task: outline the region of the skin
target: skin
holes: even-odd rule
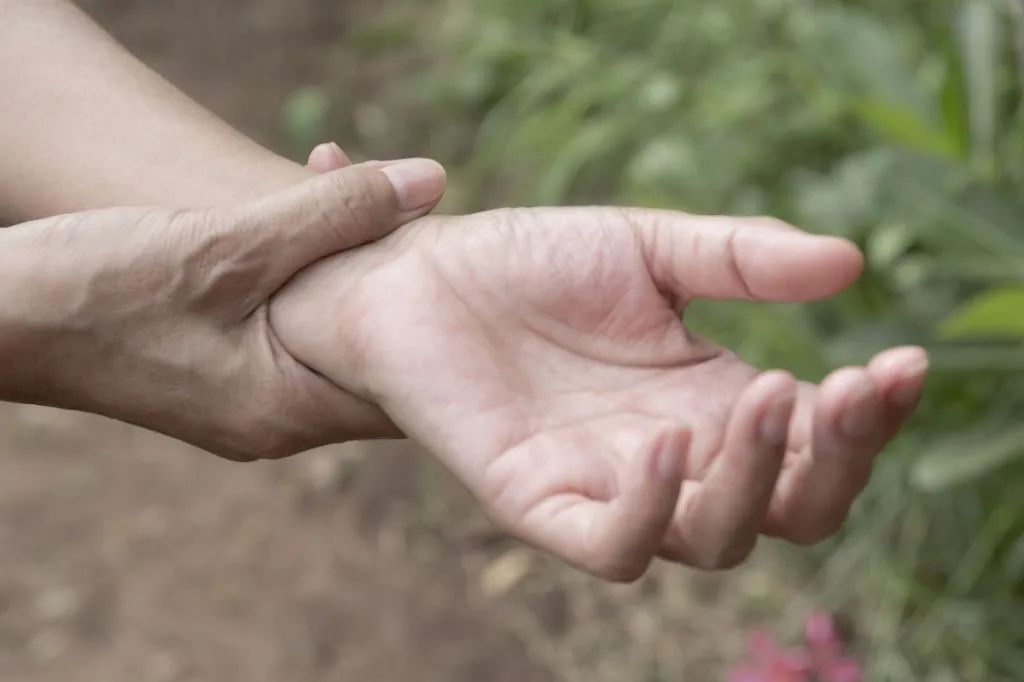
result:
[[[210,206],[258,199],[306,180],[311,174],[302,167],[263,148],[205,110],[126,51],[68,0],[0,0],[0,165],[0,224],[100,208],[123,206]]]
[[[444,187],[444,170],[430,160],[410,160],[396,163],[354,166],[327,174],[261,200],[206,209],[118,208],[83,212],[25,223],[0,232],[0,255],[7,284],[0,308],[0,353],[7,361],[0,375],[0,399],[44,404],[99,413],[162,432],[238,462],[280,457],[325,444],[378,435],[389,427],[377,408],[341,390],[291,357],[282,347],[267,319],[271,296],[308,263],[367,242],[432,209]]]
[[[0,294],[0,397],[98,412],[155,429],[237,460],[283,456],[321,443],[368,437],[411,435],[431,449],[467,484],[497,521],[519,536],[611,581],[637,578],[656,555],[705,569],[736,564],[764,532],[806,544],[834,532],[867,479],[873,459],[906,418],[919,394],[927,362],[920,348],[888,350],[865,367],[840,369],[819,387],[798,383],[785,372],[762,373],[688,332],[678,314],[694,297],[808,301],[835,293],[857,278],[861,256],[845,241],[815,239],[774,222],[614,209],[522,210],[417,220],[385,239],[360,247],[431,209],[444,184],[437,166],[399,173],[378,163],[353,170],[337,146],[319,147],[311,157],[311,171],[275,156],[207,113],[135,60],[66,1],[0,0],[0,211],[17,220],[41,219],[3,232],[0,252],[8,285]],[[330,174],[292,191],[315,171]],[[403,191],[422,200],[402,203]]]
[[[656,555],[702,568],[729,567],[746,558],[761,530],[804,544],[834,533],[867,480],[872,460],[910,413],[920,393],[928,361],[920,348],[891,349],[867,366],[841,369],[818,386],[797,382],[786,372],[761,373],[727,350],[690,334],[679,315],[694,298],[806,301],[829,296],[849,286],[861,272],[861,256],[852,243],[808,235],[773,220],[690,216],[674,212],[591,208],[502,210],[464,217],[427,217],[372,245],[336,256],[305,271],[276,296],[270,308],[271,323],[288,352],[341,387],[380,406],[403,432],[429,447],[459,476],[498,522],[515,534],[609,580],[635,580]]]

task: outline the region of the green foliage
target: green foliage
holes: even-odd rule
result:
[[[1014,286],[989,290],[967,302],[943,323],[941,330],[946,338],[953,339],[988,337],[993,338],[1024,339],[1024,286]]]
[[[883,462],[845,537],[828,548],[818,587],[824,599],[859,609],[871,647],[871,680],[1012,680],[1024,667],[1024,348],[1024,114],[1015,46],[1021,42],[1024,6],[1016,0],[876,0],[856,3],[837,0],[446,0],[423,10],[440,30],[424,35],[420,48],[435,60],[434,67],[395,88],[413,88],[429,120],[425,150],[449,163],[462,209],[505,204],[600,202],[672,207],[699,212],[772,213],[809,228],[858,240],[867,254],[867,273],[855,290],[815,306],[699,305],[687,313],[700,328],[759,364],[787,366],[815,379],[840,362],[860,362],[887,345],[921,342],[930,348],[935,371],[917,420]]]
[[[315,86],[308,86],[295,90],[284,103],[281,114],[283,132],[292,151],[298,155],[307,154],[310,149],[324,140],[330,112],[330,100],[323,88]]]
[[[1009,464],[1024,453],[1024,425],[998,429],[994,433],[989,430],[974,430],[956,436],[939,445],[934,446],[928,454],[917,461],[912,471],[914,481],[919,488],[930,491],[941,491],[979,478],[992,471]]]

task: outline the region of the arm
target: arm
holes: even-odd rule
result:
[[[352,166],[311,179],[270,196],[248,202],[193,209],[123,207],[67,214],[14,226],[0,231],[0,400],[37,403],[106,415],[179,438],[233,460],[280,457],[331,442],[397,435],[389,419],[377,407],[342,390],[295,360],[281,345],[268,323],[268,301],[286,282],[312,262],[374,240],[432,209],[443,188],[444,173],[434,161],[412,160]]]
[[[61,373],[46,368],[50,397],[169,432],[230,456],[275,456],[332,440],[393,432],[393,422],[437,453],[510,531],[602,576],[619,580],[636,578],[655,555],[702,567],[730,566],[743,558],[763,531],[802,543],[833,533],[870,473],[871,462],[914,407],[928,363],[920,349],[898,349],[878,357],[867,367],[842,369],[818,387],[753,368],[686,331],[677,312],[693,297],[802,301],[833,294],[856,279],[861,259],[852,245],[804,236],[773,223],[603,209],[584,211],[506,211],[459,219],[428,219],[387,239],[321,262],[294,280],[293,275],[321,257],[370,240],[434,205],[416,201],[391,219],[334,221],[332,214],[376,195],[346,191],[333,174],[326,185],[233,211],[107,213],[39,226],[78,268],[84,251],[99,249],[91,286],[66,289],[109,295],[109,300],[72,296],[69,310],[32,307],[13,317],[14,329],[45,332],[4,357],[63,366]],[[67,4],[53,0],[5,0],[0,19],[0,88],[19,94],[0,105],[0,144],[9,152],[0,165],[0,200],[26,216],[112,204],[207,204],[242,198],[301,180],[307,172],[255,146],[197,108],[134,61]],[[97,220],[114,233],[131,225],[185,250],[153,264],[146,240],[95,239]],[[327,238],[323,250],[295,252],[304,222]],[[0,255],[37,238],[23,230],[10,235]],[[439,195],[438,175],[428,172],[411,186]],[[61,292],[58,281],[24,289]],[[329,240],[361,226],[341,243]],[[19,386],[39,385],[30,375]]]
[[[64,0],[0,0],[0,167],[0,215],[17,220],[93,208],[121,205],[205,205],[253,198],[292,185],[310,176],[307,170],[259,146],[210,114],[135,59],[72,4]]]
[[[0,294],[0,399],[98,412],[166,433],[236,459],[282,455],[329,442],[395,434],[394,427],[378,408],[342,391],[285,354],[265,321],[267,300],[290,276],[327,255],[371,240],[432,209],[443,189],[444,173],[436,163],[419,160],[353,167],[290,191],[313,173],[262,148],[202,109],[133,58],[70,3],[59,0],[0,0],[0,215],[23,219],[66,213],[0,231],[0,251],[6,275]],[[341,150],[325,144],[313,152],[309,165],[320,172],[348,164]],[[210,206],[193,210],[138,209],[82,210],[113,206]]]
[[[797,382],[785,372],[763,372],[687,328],[684,310],[694,298],[803,302],[831,296],[855,282],[863,263],[857,247],[841,239],[810,235],[772,219],[689,216],[678,212],[606,208],[505,209],[461,217],[426,217],[370,245],[323,260],[289,282],[270,304],[270,323],[291,355],[342,387],[379,405],[403,431],[437,455],[479,499],[494,519],[519,536],[607,579],[628,580],[638,577],[655,555],[703,568],[726,568],[744,560],[762,532],[806,544],[834,534],[868,479],[874,459],[913,410],[924,381],[928,358],[920,347],[885,350],[865,366],[839,369],[818,385]]]

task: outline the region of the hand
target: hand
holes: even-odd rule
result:
[[[6,363],[0,375],[2,398],[96,412],[169,434],[231,459],[242,460],[282,456],[330,442],[396,432],[389,419],[375,407],[339,389],[292,358],[280,344],[266,319],[271,295],[302,268],[330,254],[370,241],[433,208],[443,190],[444,174],[436,162],[413,160],[355,166],[322,176],[277,195],[241,205],[192,210],[120,208],[67,215],[20,225],[0,233],[10,300],[0,303],[0,343]]]
[[[426,217],[376,243],[330,258],[303,273],[278,294],[270,307],[271,325],[287,351],[342,387],[381,406],[402,430],[431,449],[467,484],[494,519],[520,537],[611,581],[637,579],[655,555],[703,568],[730,567],[745,557],[762,531],[807,544],[835,532],[867,480],[873,459],[911,412],[922,388],[927,361],[920,348],[895,349],[876,357],[867,368],[841,368],[818,386],[797,382],[785,372],[761,373],[728,351],[690,334],[678,315],[695,298],[807,301],[835,294],[857,279],[863,263],[855,246],[841,239],[811,236],[771,219],[703,217],[667,212],[607,208],[503,210],[464,217]]]

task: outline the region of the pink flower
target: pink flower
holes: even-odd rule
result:
[[[862,682],[863,678],[863,671],[859,663],[851,659],[846,658],[830,663],[827,668],[818,672],[819,676],[823,682]]]
[[[861,667],[854,659],[843,656],[843,644],[833,617],[826,612],[818,611],[811,614],[805,622],[805,641],[816,676],[823,682],[861,682],[863,676]]]
[[[832,616],[822,610],[810,614],[805,623],[805,641],[803,647],[795,649],[783,649],[769,631],[753,630],[750,638],[748,660],[738,666],[730,673],[729,682],[862,682],[863,671],[858,661],[843,655],[843,642]]]
[[[806,682],[808,673],[810,672],[809,661],[802,650],[784,650],[770,633],[761,630],[752,632],[749,647],[751,660],[735,669],[730,676],[730,682]]]

